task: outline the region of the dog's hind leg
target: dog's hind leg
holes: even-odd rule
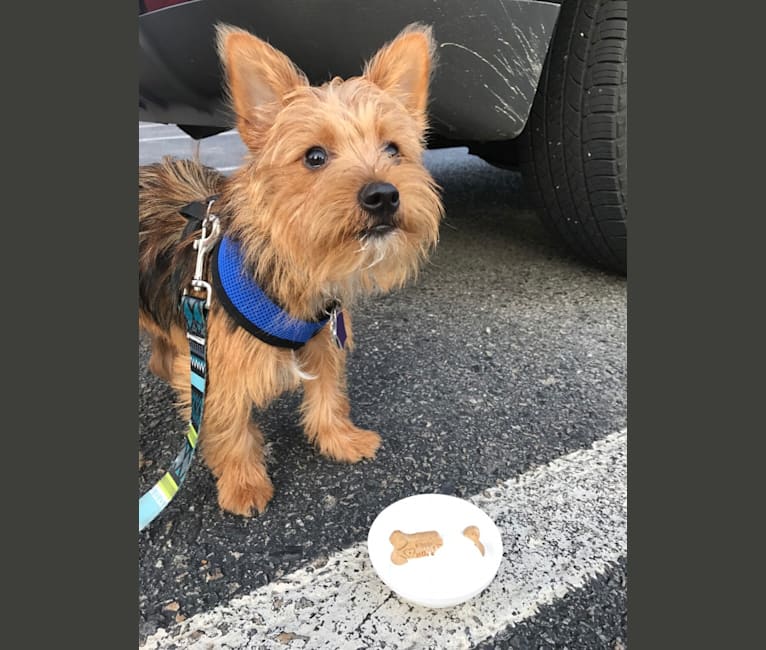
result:
[[[303,380],[304,395],[301,407],[302,421],[306,435],[323,455],[338,461],[353,462],[374,457],[382,439],[377,433],[355,427],[350,419],[350,406],[346,391],[345,352],[338,349],[331,339],[330,332],[326,328],[306,344],[300,353],[303,371],[316,378]],[[347,330],[351,326],[347,320]]]
[[[185,334],[180,328],[173,327],[168,333],[159,327],[151,317],[143,312],[139,312],[139,327],[150,337],[152,350],[148,365],[149,370],[158,377],[169,382],[173,381],[175,359],[178,355],[178,345],[188,349]]]
[[[172,377],[174,362],[177,352],[176,348],[170,340],[161,335],[151,334],[152,347],[152,351],[148,366],[150,371],[158,377],[167,381],[171,381]]]

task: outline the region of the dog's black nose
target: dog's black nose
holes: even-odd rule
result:
[[[389,183],[374,182],[364,186],[359,193],[359,201],[361,205],[369,214],[377,219],[382,223],[391,223],[391,218],[396,212],[399,206],[399,193],[396,187]]]

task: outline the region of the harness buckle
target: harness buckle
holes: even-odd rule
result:
[[[205,307],[209,309],[212,295],[212,289],[211,284],[203,280],[203,273],[205,257],[215,245],[220,237],[220,222],[218,216],[212,213],[211,208],[216,199],[211,199],[208,203],[205,217],[202,222],[200,238],[193,242],[193,247],[197,252],[194,275],[190,284],[193,291],[202,292],[206,293]],[[187,295],[188,291],[186,288],[182,295]],[[208,227],[210,230],[208,234]]]

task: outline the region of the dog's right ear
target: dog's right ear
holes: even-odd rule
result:
[[[218,53],[226,73],[229,94],[237,120],[237,128],[245,144],[251,148],[256,148],[261,135],[268,126],[275,113],[281,106],[287,93],[298,86],[308,84],[306,77],[285,54],[245,30],[228,25],[220,24],[216,26]]]

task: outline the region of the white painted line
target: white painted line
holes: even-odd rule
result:
[[[164,127],[172,127],[173,125],[166,124],[162,123],[139,123],[139,129],[144,129]]]
[[[158,141],[168,140],[172,140],[185,139],[192,140],[192,138],[185,134],[180,135],[164,136],[157,137],[139,138],[139,143]],[[211,137],[221,137],[225,136],[238,135],[237,131],[230,130]]]
[[[170,140],[177,140],[181,139],[192,140],[189,135],[184,134],[180,135],[165,136],[155,137],[139,138],[139,143],[159,141]]]
[[[496,521],[503,536],[505,555],[496,579],[482,594],[465,604],[450,609],[432,610],[403,603],[380,582],[370,565],[365,544],[359,544],[333,555],[323,567],[306,567],[223,606],[191,617],[170,631],[160,629],[141,646],[147,650],[174,647],[196,650],[223,648],[247,649],[264,648],[321,648],[360,650],[367,648],[469,648],[513,624],[534,616],[539,608],[584,585],[592,577],[603,572],[627,552],[627,429],[596,442],[590,449],[575,451],[470,499]]]

